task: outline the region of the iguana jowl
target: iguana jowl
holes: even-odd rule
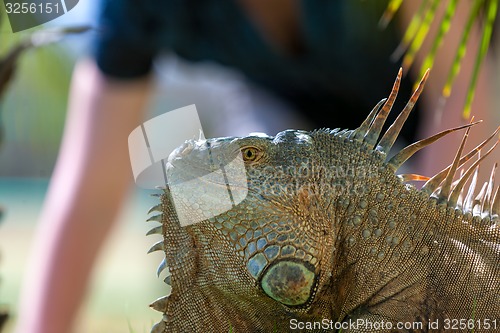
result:
[[[164,314],[163,320],[153,327],[152,332],[287,332],[297,327],[292,324],[329,320],[335,323],[357,322],[358,326],[343,326],[342,332],[405,331],[398,323],[411,323],[406,331],[443,331],[455,324],[459,331],[487,331],[486,326],[500,330],[500,190],[494,187],[493,176],[477,197],[474,191],[478,166],[494,147],[464,171],[459,181],[452,181],[457,169],[477,154],[499,131],[466,155],[461,154],[471,124],[449,130],[408,146],[388,160],[387,155],[423,87],[427,74],[395,122],[379,140],[381,129],[396,97],[401,77],[401,70],[389,98],[380,102],[357,130],[322,129],[311,132],[289,130],[270,136],[256,136],[188,141],[171,155],[167,166],[168,184],[161,195],[161,203],[150,210],[161,212],[149,219],[162,223],[149,233],[164,236],[151,250],[164,250],[165,258],[158,270],[158,274],[168,266],[169,275],[165,280],[172,287],[170,295],[159,299],[150,306]],[[416,175],[395,175],[398,168],[418,150],[451,132],[466,127],[466,133],[453,164],[430,179]],[[186,187],[173,197],[172,188],[221,169],[239,156],[243,160],[246,186],[228,184],[227,180],[234,178],[229,167],[224,170],[226,183],[205,176],[203,188]],[[218,195],[210,196],[210,188],[231,192],[232,207],[216,215]],[[421,190],[405,182],[427,179]],[[335,326],[320,326],[308,331],[334,331]],[[198,223],[181,227],[181,217]],[[471,178],[471,184],[465,192],[465,182]],[[244,190],[244,199],[234,199]]]

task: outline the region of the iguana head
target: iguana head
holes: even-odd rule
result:
[[[375,107],[362,125],[355,130],[319,130],[311,132],[290,129],[271,136],[259,134],[241,138],[224,138],[187,141],[172,153],[166,165],[167,186],[162,197],[162,203],[152,209],[163,213],[151,219],[161,222],[163,226],[153,229],[153,233],[161,233],[165,238],[152,248],[166,251],[166,261],[160,265],[159,272],[168,266],[172,276],[167,278],[173,289],[170,298],[161,298],[151,306],[168,316],[156,326],[159,333],[166,327],[198,328],[196,323],[221,322],[222,327],[230,326],[270,328],[266,320],[284,321],[296,315],[332,317],[340,313],[332,303],[343,297],[342,290],[335,289],[339,295],[323,296],[331,291],[334,269],[348,271],[351,263],[338,261],[347,252],[355,248],[356,238],[346,236],[345,228],[354,227],[366,222],[373,224],[371,229],[360,230],[361,238],[377,233],[377,211],[369,209],[371,200],[383,202],[384,192],[378,193],[374,180],[403,185],[403,181],[427,179],[422,191],[454,207],[464,184],[450,182],[457,168],[473,156],[472,152],[461,158],[461,152],[451,166],[431,179],[415,175],[395,175],[396,170],[415,152],[450,132],[472,126],[467,125],[443,132],[409,146],[386,161],[387,155],[421,91],[427,75],[393,125],[379,138],[382,127],[396,97],[401,77],[400,71],[390,96]],[[491,219],[497,217],[499,195],[496,199],[489,198]],[[192,326],[174,326],[184,320],[192,322]],[[479,161],[462,177],[467,180]],[[213,307],[213,312],[199,307]],[[476,151],[483,147],[489,138]]]
[[[273,299],[288,306],[302,306],[312,299],[319,271],[318,264],[321,259],[321,235],[330,234],[331,227],[325,221],[311,222],[316,216],[305,208],[312,200],[312,188],[322,173],[314,165],[320,165],[318,151],[310,132],[290,130],[279,133],[274,137],[258,135],[241,138],[225,138],[200,141],[188,141],[171,155],[167,164],[167,176],[174,203],[182,224],[207,223],[216,226],[220,237],[225,237],[245,265],[247,272],[264,293]]]

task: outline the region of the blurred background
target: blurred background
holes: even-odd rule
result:
[[[65,120],[67,98],[72,68],[77,57],[88,52],[91,33],[68,37],[57,43],[31,50],[20,58],[16,73],[0,103],[0,122],[2,126],[2,142],[0,146],[0,205],[4,211],[0,231],[0,309],[9,311],[10,319],[2,332],[12,332],[22,279],[36,279],[37,276],[24,276],[25,267],[30,250],[34,230],[57,154]],[[155,270],[162,257],[159,253],[146,255],[147,250],[157,240],[144,236],[150,226],[145,223],[147,209],[156,203],[156,198],[151,198],[148,191],[137,190],[132,196],[112,237],[105,248],[95,269],[92,283],[77,325],[79,332],[149,332],[153,323],[158,321],[159,314],[148,307],[151,302],[168,291],[162,281],[156,277]],[[55,27],[76,26],[95,22],[96,10],[94,1],[81,1],[74,9],[61,17],[42,26],[13,34],[0,4],[0,54],[4,54],[21,40],[37,30]]]
[[[32,50],[23,55],[18,65],[17,73],[0,102],[0,122],[3,129],[0,150],[0,205],[4,212],[0,228],[0,309],[8,309],[11,317],[4,332],[11,332],[16,316],[20,285],[24,279],[36,279],[36,276],[23,276],[34,230],[57,155],[64,124],[71,72],[76,59],[89,52],[93,31],[84,34],[66,37],[60,42]],[[147,307],[152,301],[169,292],[166,286],[155,274],[156,268],[162,258],[162,253],[145,254],[157,238],[143,236],[152,227],[145,222],[147,209],[156,204],[156,198],[148,196],[153,192],[136,188],[131,194],[111,239],[107,243],[95,268],[93,280],[77,325],[77,333],[90,332],[149,332],[151,327],[159,318],[159,314]],[[158,87],[152,102],[148,118],[190,104],[196,104],[206,137],[244,135],[250,132],[281,130],[287,128],[308,128],[307,122],[298,115],[290,115],[289,106],[249,83],[240,74],[213,64],[205,63],[189,65],[169,53],[156,64]],[[13,34],[4,15],[0,12],[0,56],[35,30],[47,28],[95,24],[96,14],[96,1],[80,1],[75,8],[63,16],[40,27]],[[492,91],[500,89],[500,62],[496,61],[490,84]],[[493,94],[497,124],[500,117],[498,109],[500,94]],[[210,119],[225,119],[224,124],[215,122]],[[266,119],[265,128],[261,120]],[[497,45],[500,40],[497,33]]]
[[[14,78],[10,82],[0,102],[1,143],[0,148],[0,206],[4,212],[0,227],[0,310],[7,309],[10,317],[2,333],[13,331],[22,281],[38,277],[24,275],[38,218],[57,155],[65,121],[67,100],[72,70],[77,59],[89,53],[94,30],[86,33],[68,36],[58,42],[29,50],[20,57]],[[146,222],[148,209],[157,203],[157,198],[149,196],[153,191],[136,188],[130,196],[111,239],[109,239],[94,269],[94,275],[75,333],[101,332],[112,333],[132,332],[136,333],[149,332],[154,323],[158,322],[160,314],[147,306],[156,299],[168,293],[170,289],[155,274],[156,268],[162,259],[162,253],[146,254],[157,236],[144,237],[152,225]],[[247,134],[253,132],[307,126],[307,122],[298,115],[290,116],[287,105],[247,82],[241,73],[210,63],[189,64],[171,54],[164,54],[155,65],[157,88],[150,107],[148,118],[191,104],[196,104],[205,134],[209,137]],[[6,54],[15,45],[38,30],[96,24],[98,1],[80,1],[76,7],[66,14],[41,26],[13,34],[4,13],[0,12],[0,55]],[[283,121],[283,112],[288,112],[287,122]],[[212,120],[224,118],[223,124]],[[256,114],[248,110],[260,110]],[[265,125],[261,120],[264,116],[266,120]]]

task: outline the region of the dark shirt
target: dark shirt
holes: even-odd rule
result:
[[[389,94],[399,66],[389,60],[399,41],[394,24],[383,31],[376,26],[386,6],[386,1],[336,0],[301,0],[301,35],[303,47],[298,55],[284,54],[269,45],[235,1],[201,0],[105,0],[101,22],[103,30],[96,45],[96,59],[99,67],[107,75],[125,79],[140,77],[149,73],[154,57],[162,50],[174,51],[178,56],[194,62],[209,60],[241,70],[248,78],[280,96],[305,113],[319,127],[354,127],[360,124],[372,107],[381,99]],[[409,97],[410,83],[404,80],[396,107],[399,111]]]

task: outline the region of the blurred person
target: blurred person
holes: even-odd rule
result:
[[[17,333],[70,333],[78,309],[85,292],[93,264],[112,227],[132,180],[126,138],[143,120],[153,85],[151,70],[154,59],[162,49],[173,52],[191,62],[211,61],[240,70],[250,81],[286,101],[296,110],[307,115],[312,127],[356,128],[375,104],[389,93],[399,66],[389,60],[400,39],[393,24],[387,30],[377,30],[377,23],[387,3],[346,0],[342,1],[248,0],[226,1],[111,1],[104,1],[100,33],[92,58],[80,61],[74,71],[63,141],[42,212],[29,272],[26,276],[17,329]],[[411,84],[409,80],[404,80],[395,110],[400,110],[409,98]],[[405,127],[404,135],[408,141],[413,140],[419,115],[415,111]]]

